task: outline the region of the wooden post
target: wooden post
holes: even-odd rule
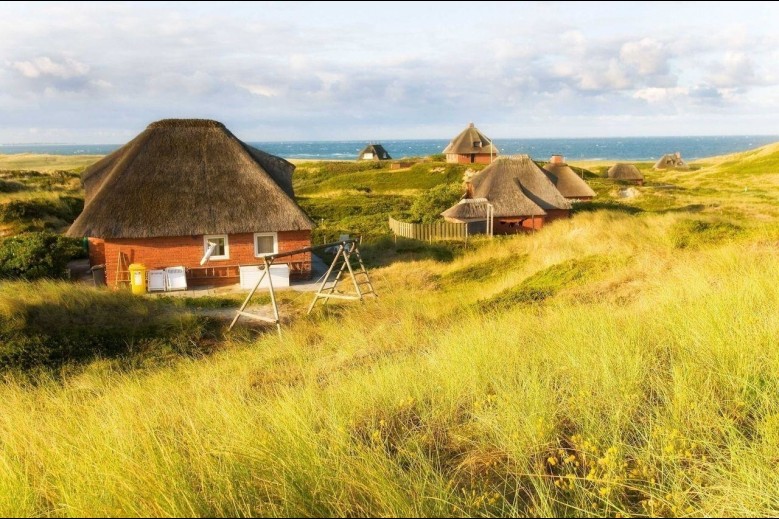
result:
[[[279,313],[272,282],[272,277],[270,273],[270,267],[274,260],[268,261],[267,257],[263,257],[266,272],[268,277],[269,283],[269,290],[272,304],[274,312],[275,321],[280,338],[281,334],[280,318]]]
[[[269,271],[266,269],[260,277],[255,285],[250,292],[237,312],[236,315],[228,328],[228,331],[232,330],[238,319],[244,311],[249,302],[256,291],[260,285],[265,275],[269,275]]]

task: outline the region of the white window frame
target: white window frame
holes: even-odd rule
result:
[[[254,233],[253,240],[254,251],[255,257],[263,257],[272,254],[278,253],[278,232],[260,232],[258,233]],[[259,253],[257,245],[257,238],[265,236],[273,236],[273,252],[269,253]]]
[[[227,234],[215,234],[213,235],[204,235],[204,254],[208,251],[209,245],[209,240],[218,239],[224,239],[225,247],[225,255],[215,255],[210,256],[210,260],[226,260],[230,259],[229,246],[229,240]]]

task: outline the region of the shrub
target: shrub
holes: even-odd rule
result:
[[[74,365],[98,358],[124,358],[132,362],[154,363],[181,355],[200,355],[216,347],[214,339],[220,332],[220,323],[215,320],[196,316],[191,312],[173,305],[168,301],[143,298],[124,292],[101,290],[76,284],[48,281],[8,282],[0,286],[0,373],[9,370],[16,372],[40,368],[56,368],[68,364]]]
[[[73,222],[83,209],[84,203],[83,198],[70,196],[63,196],[55,200],[49,199],[14,200],[3,206],[1,213],[3,223],[14,223],[54,217],[69,222]]]
[[[29,280],[43,278],[64,278],[68,261],[84,253],[80,244],[80,240],[43,232],[44,233],[27,233],[7,238],[0,243],[0,278],[19,278]]]
[[[7,180],[0,179],[0,193],[10,193],[22,191],[27,189],[27,186],[21,183],[15,181]]]
[[[459,186],[452,184],[442,184],[428,190],[414,201],[410,209],[412,221],[422,223],[430,223],[436,220],[440,219],[440,213],[452,206],[461,197],[462,191]]]

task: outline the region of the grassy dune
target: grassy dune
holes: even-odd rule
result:
[[[101,158],[101,155],[62,155],[32,154],[26,153],[24,154],[0,155],[0,170],[35,170],[43,172],[53,172],[59,170],[65,170],[82,169],[92,164]]]
[[[619,197],[625,187],[596,181],[601,206],[582,206],[572,220],[558,221],[534,235],[476,241],[471,249],[439,256],[413,243],[381,241],[366,249],[366,255],[389,265],[372,271],[380,297],[363,305],[338,305],[289,325],[284,336],[238,334],[207,356],[179,355],[161,364],[138,367],[112,357],[29,379],[8,373],[0,386],[0,513],[7,515],[263,515],[648,516],[772,516],[779,513],[779,354],[774,346],[779,335],[779,300],[776,209],[770,186],[779,161],[777,152],[736,157],[743,167],[713,161],[693,172],[647,173],[647,185],[631,198]],[[0,320],[13,321],[19,313],[0,305]],[[303,302],[288,297],[283,311],[294,312]]]

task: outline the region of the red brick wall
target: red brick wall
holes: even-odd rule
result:
[[[501,218],[495,217],[493,225],[493,234],[515,234],[527,232],[534,230],[538,230],[542,228],[545,222],[545,216],[536,216],[535,218],[527,217]]]
[[[204,253],[203,235],[176,237],[168,237],[129,239],[109,239],[104,242],[104,258],[108,286],[114,286],[117,274],[117,267],[120,252],[125,256],[125,268],[132,263],[143,263],[148,270],[174,266],[183,266],[187,268],[188,283],[194,285],[223,285],[237,283],[239,279],[238,265],[260,265],[261,259],[254,257],[254,243],[253,232],[228,235],[229,260],[209,260],[205,267],[201,267],[199,263]],[[311,246],[310,231],[278,231],[278,253]],[[277,264],[285,263],[290,265],[292,279],[302,279],[309,278],[311,274],[311,252],[278,259]]]
[[[547,214],[546,221],[550,222],[561,219],[566,219],[570,218],[570,210],[566,209],[546,209]]]
[[[446,157],[448,163],[452,163],[467,164],[472,163],[470,154],[447,154]],[[492,159],[497,158],[497,155],[484,154],[474,154],[473,163],[484,164],[490,164]]]

